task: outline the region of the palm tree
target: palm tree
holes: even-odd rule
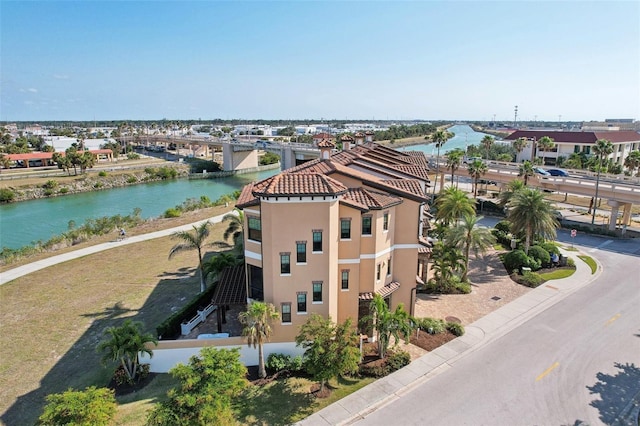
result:
[[[270,321],[278,318],[278,313],[273,304],[255,301],[247,307],[247,310],[239,314],[239,320],[244,326],[242,335],[246,337],[248,346],[258,347],[259,355],[259,377],[264,378],[266,374],[263,350],[263,343],[269,340],[272,332]]]
[[[465,268],[461,280],[467,282],[467,277],[469,262],[469,254],[472,249],[476,258],[479,252],[484,252],[495,243],[495,238],[490,232],[488,228],[477,226],[480,218],[474,215],[466,214],[462,216],[462,221],[448,233],[448,243],[462,250],[464,254]]]
[[[465,265],[464,258],[458,249],[441,241],[438,241],[433,245],[431,258],[433,259],[432,267],[434,274],[434,280],[443,293],[448,292],[452,281],[457,272],[464,271]]]
[[[635,150],[630,152],[627,156],[624,161],[624,166],[628,168],[632,177],[634,174],[635,169],[639,169],[639,175],[640,173],[640,150]]]
[[[538,146],[542,148],[543,153],[542,158],[542,163],[544,166],[545,160],[545,152],[547,149],[551,149],[555,146],[554,139],[551,138],[547,136],[542,136],[538,141]]]
[[[203,258],[202,250],[205,244],[205,240],[209,235],[209,230],[210,222],[206,221],[197,226],[193,225],[193,232],[187,231],[180,231],[173,234],[174,238],[183,240],[183,242],[172,247],[169,253],[169,260],[177,253],[189,250],[197,250],[199,263],[198,264],[198,268],[200,276],[200,291],[204,292],[206,288],[204,277],[203,264],[202,260]]]
[[[600,175],[602,166],[602,162],[603,158],[608,157],[612,153],[614,149],[613,144],[609,141],[605,139],[598,139],[593,147],[593,151],[598,158],[598,165],[596,185],[594,203],[592,215],[592,220],[591,222],[592,226],[595,222],[595,219],[598,202],[598,195]]]
[[[385,300],[380,295],[376,294],[370,305],[370,315],[362,319],[365,321],[372,320],[378,339],[378,354],[381,359],[385,357],[392,335],[396,346],[399,342],[401,337],[407,342],[413,329],[413,322],[409,314],[404,308],[403,304],[399,304],[395,311],[391,311]]]
[[[447,226],[456,221],[465,214],[475,214],[475,204],[467,195],[464,191],[453,187],[447,187],[438,197],[435,203],[437,210],[436,219]]]
[[[508,211],[507,218],[511,224],[513,233],[516,234],[521,232],[525,234],[525,252],[528,254],[531,239],[533,235],[538,235],[548,239],[552,239],[556,237],[556,229],[560,226],[555,218],[551,204],[546,201],[542,192],[533,188],[525,188],[514,193],[508,204]]]
[[[443,129],[438,129],[431,135],[431,139],[435,144],[437,148],[437,153],[436,174],[434,182],[434,187],[433,192],[434,196],[435,194],[439,172],[439,166],[440,148],[450,139],[454,136],[454,134]]]
[[[210,277],[213,282],[225,268],[235,266],[237,263],[236,257],[232,254],[228,253],[219,253],[203,263],[203,270],[205,279]]]
[[[130,382],[133,383],[137,375],[139,363],[139,353],[146,353],[152,358],[153,354],[152,350],[147,348],[145,344],[153,342],[157,345],[157,340],[149,333],[143,333],[143,324],[128,319],[119,327],[110,327],[106,329],[104,333],[108,338],[100,343],[97,347],[98,352],[105,352],[102,362],[116,361],[120,362]]]
[[[447,161],[447,169],[451,169],[451,185],[453,185],[455,171],[459,168],[461,164],[463,159],[464,153],[461,149],[455,149],[445,154]]]
[[[503,207],[507,205],[514,193],[523,189],[526,187],[523,181],[519,179],[515,179],[507,183],[506,188],[500,193],[499,198],[499,204]]]
[[[495,139],[491,136],[489,135],[485,135],[481,141],[481,143],[484,147],[486,151],[486,160],[489,160],[489,152],[490,148],[494,143]]]
[[[231,247],[231,245],[226,242],[230,237],[233,242],[233,246],[235,251],[242,253],[244,238],[244,212],[238,209],[234,209],[234,211],[225,215],[222,220],[224,222],[229,222],[223,235],[224,241],[219,241],[214,244],[221,247]]]
[[[524,185],[527,186],[528,180],[528,178],[534,176],[535,172],[533,166],[533,165],[530,161],[526,160],[519,166],[519,172],[518,176],[520,176],[524,178]]]
[[[474,198],[477,198],[478,183],[481,177],[488,171],[488,167],[482,160],[476,159],[468,165],[468,171],[469,175],[473,178],[474,182]]]
[[[517,152],[519,154],[522,152],[528,143],[527,139],[523,137],[517,139],[512,142],[513,147]]]

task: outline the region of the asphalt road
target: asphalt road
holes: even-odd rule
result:
[[[494,342],[458,360],[448,369],[402,397],[371,413],[356,424],[362,425],[543,425],[614,424],[616,417],[640,390],[640,240],[610,240],[597,237],[585,236],[576,238],[575,244],[584,252],[599,260],[605,269],[596,280]],[[559,239],[570,241],[569,233],[560,233]]]

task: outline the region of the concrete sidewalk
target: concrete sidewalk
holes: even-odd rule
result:
[[[573,259],[576,265],[576,271],[571,277],[548,282],[467,326],[465,334],[424,355],[407,366],[357,391],[300,421],[298,425],[313,426],[346,425],[354,422],[379,408],[400,398],[428,380],[453,366],[457,361],[502,337],[509,332],[591,282],[601,273],[602,267],[598,263],[598,270],[592,276],[590,267],[578,257],[576,252],[569,252],[561,249],[562,254]]]
[[[150,233],[128,237],[124,240],[120,241],[113,241],[99,244],[82,249],[54,256],[34,262],[0,273],[0,285],[5,284],[15,279],[50,266],[96,253],[125,245],[136,243],[143,241],[169,236],[176,232],[190,230],[204,222],[209,221],[213,224],[221,222],[223,217],[230,213],[225,213],[211,218],[180,226]]]

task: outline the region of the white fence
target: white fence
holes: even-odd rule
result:
[[[210,304],[202,310],[198,310],[196,315],[192,319],[185,323],[183,322],[181,325],[181,335],[188,335],[196,326],[202,322],[204,322],[209,315],[216,310],[216,306]]]

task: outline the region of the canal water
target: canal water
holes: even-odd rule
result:
[[[239,175],[229,178],[189,180],[183,179],[136,185],[94,192],[83,193],[0,205],[0,247],[19,248],[40,240],[45,241],[68,230],[68,223],[72,220],[79,226],[90,218],[131,214],[136,207],[141,209],[141,217],[146,218],[157,217],[163,214],[166,209],[180,204],[188,198],[200,198],[203,194],[214,201],[223,195],[228,194],[240,189],[247,183],[265,178],[277,173],[277,169],[258,173]]]
[[[474,131],[469,125],[455,125],[447,129],[450,132],[454,133],[454,137],[450,139],[440,148],[440,155],[457,148],[465,150],[468,146],[475,145],[480,145],[482,139],[488,134]],[[434,144],[422,144],[404,147],[403,150],[420,151],[430,155],[437,155],[437,149]]]

